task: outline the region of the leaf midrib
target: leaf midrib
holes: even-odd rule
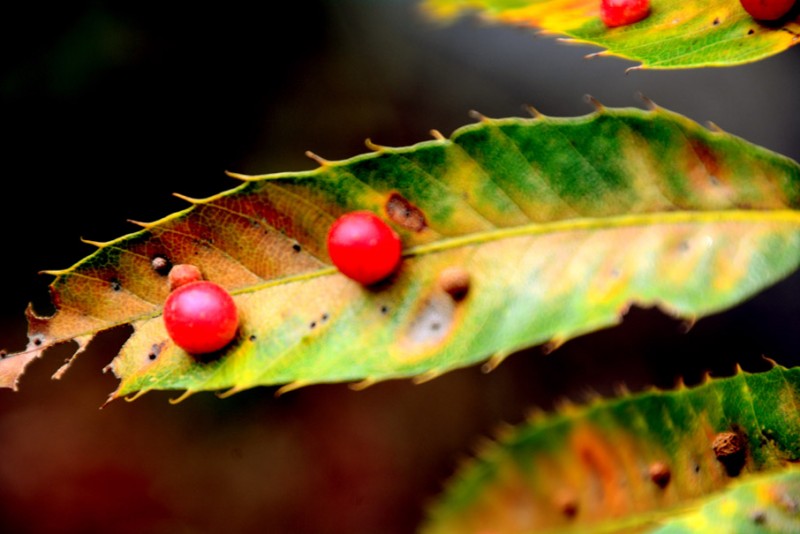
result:
[[[608,217],[580,218],[541,223],[533,223],[521,226],[498,228],[466,235],[447,238],[407,249],[403,254],[404,258],[416,257],[470,245],[476,245],[509,238],[590,230],[604,230],[642,226],[647,227],[689,223],[696,224],[731,223],[739,222],[750,223],[794,223],[800,226],[800,211],[794,210],[721,210],[719,211],[678,211],[620,215]],[[234,290],[232,294],[250,293],[274,286],[297,282],[328,275],[336,272],[336,268],[332,266],[319,270],[276,279],[260,284]]]

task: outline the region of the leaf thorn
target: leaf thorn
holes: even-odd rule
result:
[[[385,146],[379,145],[375,143],[369,138],[367,138],[364,142],[366,147],[370,150],[377,152],[381,152],[385,150],[386,148]]]
[[[69,272],[69,269],[63,269],[61,270],[45,270],[39,271],[39,274],[44,274],[54,276],[60,276]]]
[[[305,150],[305,155],[317,163],[322,167],[330,165],[330,161],[323,158],[308,149],[306,152]]]
[[[439,130],[435,129],[430,129],[430,134],[435,140],[440,141],[445,141],[446,139],[445,137]]]
[[[353,391],[362,391],[375,384],[378,380],[372,377],[368,377],[361,381],[349,384],[348,387]]]
[[[217,392],[216,395],[219,399],[226,399],[239,392],[243,390],[237,386],[235,386],[223,392]]]
[[[279,388],[275,393],[275,397],[279,397],[291,391],[297,390],[310,384],[310,382],[305,380],[297,380]]]
[[[138,391],[132,395],[125,397],[124,398],[126,402],[132,402],[136,400],[142,396],[150,390],[144,389]]]
[[[137,226],[147,229],[152,226],[152,223],[148,223],[135,220],[131,219],[127,219],[127,223],[128,222]]]
[[[628,68],[625,70],[625,74],[628,75],[629,73],[643,69],[643,65],[637,65]]]
[[[254,177],[247,175],[230,171],[226,170],[225,169],[225,174],[230,177],[241,181],[251,181],[255,179]]]
[[[524,109],[532,118],[537,119],[541,119],[545,118],[545,115],[543,114],[536,108],[532,105],[524,105],[523,107]]]
[[[488,122],[489,118],[486,116],[475,110],[471,110],[468,112],[468,116],[473,119],[482,122]]]
[[[718,126],[717,124],[710,120],[706,122],[706,123],[709,130],[715,133],[725,133],[723,129]]]
[[[634,95],[639,99],[640,99],[648,110],[653,111],[657,110],[659,107],[654,101],[645,95],[641,92],[637,91]]]
[[[191,396],[196,392],[191,390],[186,390],[179,396],[175,398],[171,398],[167,401],[172,405],[176,405],[182,402]]]
[[[771,358],[767,357],[767,356],[762,354],[762,359],[763,359],[768,363],[769,363],[772,368],[773,368],[779,365],[778,364],[776,361]]]
[[[556,335],[549,341],[543,345],[542,350],[545,355],[549,355],[550,354],[562,346],[567,340],[566,338],[559,335]]]
[[[600,113],[606,110],[605,106],[596,98],[589,94],[584,95],[584,100],[595,108],[596,112]]]
[[[413,377],[412,376],[412,381],[415,385],[419,385],[432,380],[436,378],[441,375],[441,371],[436,369],[431,369]]]
[[[179,193],[172,193],[175,197],[190,203],[193,204],[197,204],[201,202],[201,200],[190,197],[187,196]]]
[[[511,351],[498,351],[490,357],[488,361],[481,366],[481,370],[484,374],[488,374],[494,370],[507,358]]]
[[[94,246],[98,248],[103,248],[108,244],[102,242],[86,239],[82,237],[80,237],[80,241],[83,243]]]

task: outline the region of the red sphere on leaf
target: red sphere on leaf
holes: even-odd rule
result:
[[[220,350],[233,340],[238,328],[238,311],[231,295],[221,286],[209,281],[196,281],[180,286],[169,295],[164,306],[164,320],[166,329],[173,342],[191,354],[204,354]]]
[[[328,234],[327,243],[329,256],[336,267],[349,278],[366,285],[381,281],[393,273],[399,264],[402,248],[399,236],[381,219],[372,212],[364,211],[356,211],[344,215],[334,222]]]
[[[649,0],[601,0],[601,19],[607,27],[616,27],[631,24],[641,20],[648,16],[650,9]]]
[[[795,0],[740,0],[741,5],[752,17],[758,20],[771,21],[777,20],[781,18],[789,12],[795,4]]]

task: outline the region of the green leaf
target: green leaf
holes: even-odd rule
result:
[[[652,391],[612,400],[598,400],[583,408],[567,407],[559,413],[539,416],[502,437],[501,441],[486,446],[479,457],[463,468],[439,503],[432,510],[424,532],[482,532],[505,533],[530,532],[615,532],[640,531],[701,504],[709,496],[754,473],[779,470],[800,459],[800,369],[787,370],[777,366],[768,372],[756,374],[740,372],[734,377],[712,380],[696,388],[668,392]],[[668,528],[665,532],[684,532],[677,525],[697,525],[721,512],[741,515],[762,510],[775,495],[753,494],[753,487],[739,487],[723,500],[712,501],[698,512]],[[717,528],[688,530],[692,532],[736,532],[717,523]],[[791,474],[796,499],[799,473]],[[798,504],[794,505],[792,520],[797,524]],[[777,511],[764,511],[769,519]]]
[[[507,24],[537,27],[544,32],[569,36],[567,41],[600,46],[606,50],[593,55],[613,55],[639,62],[643,68],[664,69],[737,65],[755,61],[778,53],[800,42],[800,15],[797,10],[786,20],[771,24],[758,23],[742,7],[739,0],[651,0],[651,11],[648,17],[634,24],[608,29],[600,19],[600,0],[425,0],[423,5],[434,18],[450,19],[465,11],[476,10],[483,18]]]
[[[237,188],[203,200],[193,200],[191,207],[111,242],[71,268],[58,272],[51,289],[58,312],[50,319],[30,315],[29,351],[0,361],[6,385],[14,385],[24,363],[46,347],[75,337],[81,349],[96,331],[131,322],[136,330],[110,366],[122,382],[114,397],[156,389],[239,390],[253,386],[363,380],[365,384],[396,377],[431,378],[448,370],[478,363],[493,355],[490,368],[513,350],[547,341],[554,347],[574,336],[615,324],[632,304],[658,307],[689,320],[730,307],[796,270],[800,259],[800,165],[720,131],[709,131],[684,118],[659,108],[611,110],[602,108],[586,117],[484,120],[456,131],[451,140],[439,139],[404,148],[385,148],[341,162],[324,162],[318,170],[248,178]],[[215,359],[195,359],[171,343],[159,314],[168,292],[166,278],[151,266],[154,257],[198,265],[205,276],[233,292],[241,314],[240,336]],[[356,209],[370,209],[387,219],[401,234],[405,248],[403,264],[396,276],[379,286],[365,288],[337,273],[328,260],[325,243],[328,227],[337,216]],[[467,279],[465,295],[446,290],[454,278]]]
[[[785,472],[756,476],[742,484],[734,486],[709,502],[696,511],[670,521],[664,526],[655,530],[653,534],[696,534],[722,532],[748,534],[774,533],[789,534],[800,532],[800,470],[792,466]]]

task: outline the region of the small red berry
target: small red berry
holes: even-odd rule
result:
[[[649,0],[601,0],[601,19],[608,28],[631,24],[641,20],[647,17],[650,11]]]
[[[752,17],[758,20],[772,21],[780,19],[789,12],[795,3],[795,0],[740,0],[741,5]]]
[[[164,321],[168,334],[176,344],[191,354],[203,354],[219,350],[232,341],[238,329],[238,312],[232,297],[225,289],[215,283],[207,281],[196,281],[180,286],[169,295],[164,306]]]
[[[366,285],[375,283],[388,277],[398,266],[402,250],[400,238],[386,223],[372,212],[364,211],[356,211],[344,215],[335,221],[331,227],[327,239],[328,253],[335,266],[347,277]]]
[[[171,268],[168,275],[168,279],[170,290],[174,290],[183,285],[188,283],[202,280],[202,274],[197,266],[190,264],[178,264]]]

